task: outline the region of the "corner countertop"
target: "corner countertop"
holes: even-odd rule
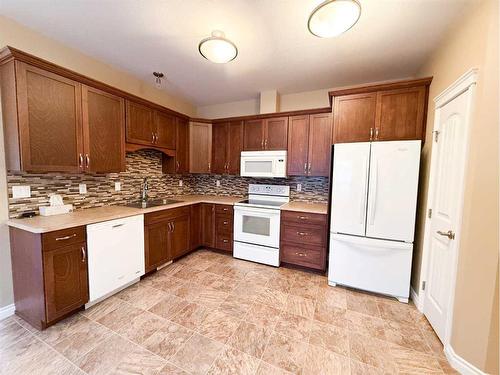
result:
[[[328,211],[328,204],[326,203],[309,202],[297,201],[293,201],[288,203],[281,207],[282,210],[300,212],[313,213],[318,214],[322,214],[326,215]]]
[[[13,227],[34,233],[44,233],[73,227],[80,226],[137,215],[186,206],[198,203],[225,204],[231,205],[243,199],[242,197],[228,196],[192,195],[176,196],[171,198],[181,200],[181,202],[162,206],[153,207],[142,209],[116,205],[78,210],[71,213],[51,216],[36,216],[32,218],[11,219],[6,222],[8,226]]]

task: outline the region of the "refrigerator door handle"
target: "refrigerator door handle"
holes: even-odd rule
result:
[[[366,157],[363,166],[363,168],[365,172],[365,178],[362,187],[362,198],[360,201],[360,224],[363,224],[365,219],[366,206],[368,191],[367,192],[368,186],[368,161]]]
[[[372,225],[374,224],[375,215],[376,207],[377,183],[378,175],[378,165],[376,157],[373,161],[372,165],[373,169],[373,174],[370,180],[371,184],[369,185],[374,187],[373,188],[370,194],[370,202],[369,213],[370,217],[369,224]]]

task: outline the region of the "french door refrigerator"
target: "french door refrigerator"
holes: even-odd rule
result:
[[[335,144],[332,172],[330,242],[328,281],[330,285],[339,284],[395,297],[402,302],[408,302],[415,221],[419,168],[421,146],[420,141],[388,141]]]

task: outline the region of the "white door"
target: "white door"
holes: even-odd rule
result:
[[[432,206],[432,215],[428,237],[428,269],[425,292],[424,313],[442,341],[445,339],[449,303],[452,292],[452,271],[454,254],[457,250],[454,235],[459,221],[458,214],[463,174],[465,148],[466,122],[468,118],[468,95],[466,91],[440,108],[438,128],[438,141],[433,140],[432,158],[435,159],[431,176]]]
[[[234,206],[234,241],[243,242],[256,245],[260,245],[270,247],[279,248],[280,232],[280,209],[271,209],[252,207]]]
[[[421,141],[391,141],[387,142],[374,142],[371,146],[367,215],[366,236],[374,238],[413,242],[414,233],[421,145]]]
[[[331,219],[331,231],[337,233],[365,236],[366,209],[367,200],[368,172],[370,153],[370,143],[366,142],[355,143],[335,144],[334,149],[332,178]]]

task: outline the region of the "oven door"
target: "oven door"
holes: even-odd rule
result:
[[[234,240],[251,244],[266,246],[275,248],[279,248],[280,232],[280,210],[251,207],[234,206]]]

